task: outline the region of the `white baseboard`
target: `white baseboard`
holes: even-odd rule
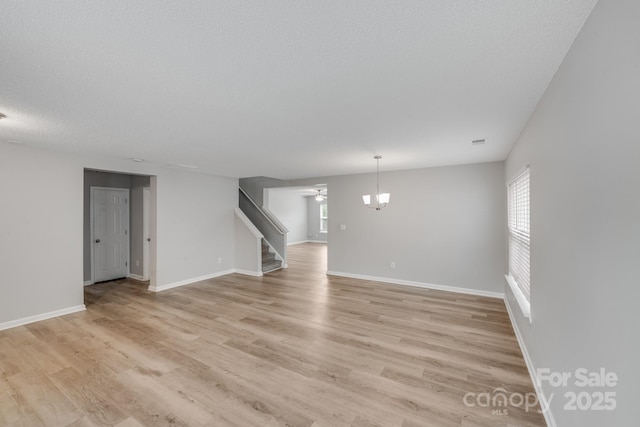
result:
[[[514,331],[522,353],[534,387],[538,396],[538,400],[548,402],[543,389],[538,383],[536,376],[536,370],[521,334],[508,300],[505,295],[504,302]],[[543,414],[547,427],[556,427],[557,425],[549,407]]]
[[[89,281],[84,281],[84,286],[87,286],[92,285],[95,283],[91,280],[87,280]]]
[[[234,272],[240,274],[256,277],[262,277],[263,275],[264,274],[260,271],[258,272],[240,269],[235,269]]]
[[[504,298],[504,293],[498,292],[487,291],[465,288],[447,286],[397,279],[356,274],[332,271],[327,271],[327,275],[331,275],[365,280],[381,282],[393,284],[445,291],[459,293],[502,299]]]
[[[143,278],[145,277],[136,274],[130,273],[128,276],[128,278],[131,278],[138,281],[145,281],[148,280]]]
[[[86,306],[83,304],[75,306],[66,308],[32,316],[31,316],[2,323],[0,323],[0,331],[24,325],[56,317],[74,313],[86,310]]]
[[[180,281],[158,286],[149,285],[148,290],[154,292],[159,292],[174,288],[206,280],[234,273],[235,272],[234,268],[229,270],[227,270],[198,277],[187,279]]]
[[[295,242],[287,243],[287,246],[297,245],[307,243],[321,243],[325,244],[328,242],[325,240],[302,240],[304,241],[299,241]]]

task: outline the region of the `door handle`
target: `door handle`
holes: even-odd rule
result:
[[[149,242],[152,240],[149,238],[147,238],[147,241]]]
[[[95,242],[95,243],[99,243],[102,241],[100,239],[96,239]]]

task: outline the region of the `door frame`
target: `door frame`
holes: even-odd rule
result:
[[[95,238],[94,231],[94,206],[95,190],[121,190],[126,191],[127,203],[129,209],[129,213],[127,216],[127,222],[126,226],[128,239],[127,238],[126,271],[126,277],[130,276],[130,242],[131,238],[130,227],[130,215],[131,217],[130,208],[131,204],[130,195],[130,189],[126,188],[114,187],[90,186],[90,238],[91,260],[91,283],[95,283],[95,261],[94,256],[95,248],[94,244]]]
[[[143,187],[143,239],[142,243],[143,247],[143,280],[146,281],[150,280],[150,247],[151,243],[150,220],[151,192],[151,187]]]

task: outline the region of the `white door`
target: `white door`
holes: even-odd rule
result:
[[[128,276],[129,240],[129,189],[104,188],[92,187],[91,194],[93,229],[92,237],[93,241],[93,261],[94,283],[104,281],[111,280]]]
[[[143,190],[143,280],[149,280],[149,260],[150,234],[149,230],[150,200],[150,188],[146,187]]]

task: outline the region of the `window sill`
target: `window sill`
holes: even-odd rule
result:
[[[532,322],[530,302],[528,301],[523,293],[517,285],[515,281],[510,274],[504,276],[509,286],[512,291],[519,306],[524,317],[528,319],[530,323]]]
[[[320,234],[326,234],[329,232],[327,231],[319,231]]]

